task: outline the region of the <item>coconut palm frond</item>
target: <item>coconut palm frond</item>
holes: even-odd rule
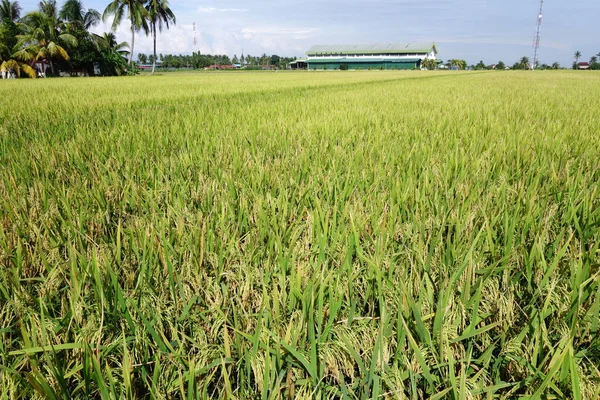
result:
[[[99,23],[102,17],[100,13],[93,9],[86,10],[81,0],[66,0],[59,14],[60,18],[72,24],[75,24],[81,28],[88,30]]]
[[[14,59],[10,59],[0,64],[0,71],[4,72],[7,71],[14,71],[18,78],[21,76],[21,72],[25,73],[28,77],[32,78],[36,78],[36,71],[32,67],[25,63],[18,61]]]
[[[5,71],[12,69],[19,65],[17,63],[15,60],[9,59],[11,60],[4,61],[0,66],[0,70]]]
[[[0,61],[2,61],[8,58],[8,54],[10,53],[10,49],[9,48],[4,41],[0,41]]]
[[[0,20],[7,19],[14,22],[18,20],[20,16],[22,9],[18,1],[2,0],[0,3]]]
[[[94,9],[89,9],[85,14],[83,20],[83,25],[84,29],[88,30],[93,27],[97,25],[98,25],[101,20],[102,16],[101,17],[101,13]]]
[[[58,19],[58,6],[56,0],[41,0],[38,6],[39,11],[49,17],[54,17],[54,19]]]
[[[64,48],[54,42],[51,42],[47,47],[48,51],[51,56],[51,57],[56,58],[62,59],[68,62],[70,58],[68,54]]]
[[[25,73],[29,78],[35,79],[37,76],[36,70],[35,70],[29,65],[24,63],[20,63],[20,66],[21,72]]]
[[[84,10],[83,3],[79,0],[66,0],[61,9],[59,13],[59,17],[63,20],[70,22],[81,22],[85,11]]]
[[[143,30],[147,35],[149,31],[148,16],[148,11],[144,8],[142,4],[136,1],[135,0],[128,10],[131,23],[135,28],[137,30]]]
[[[105,23],[109,18],[109,17],[114,16],[113,24],[114,26],[114,21],[118,20],[117,19],[117,14],[122,7],[122,3],[118,0],[115,0],[110,3],[107,6],[104,11],[102,15],[102,19]],[[118,26],[121,22],[120,18],[122,18],[122,10],[120,13],[119,19],[116,25]]]
[[[149,16],[150,23],[154,26],[159,28],[158,29],[161,33],[164,25],[168,30],[170,23],[176,24],[176,18],[174,14],[170,8],[167,0],[150,0],[146,6]]]
[[[76,37],[70,34],[63,33],[58,36],[58,39],[64,43],[71,47],[76,47],[78,43]]]
[[[19,49],[19,50],[12,54],[12,58],[26,62],[31,62],[35,61],[36,58],[35,53],[37,53],[30,48],[28,47],[24,47]]]
[[[118,27],[121,23],[124,17],[125,13],[124,7],[119,7],[115,13],[114,16],[113,25],[112,23],[111,30],[116,31]]]

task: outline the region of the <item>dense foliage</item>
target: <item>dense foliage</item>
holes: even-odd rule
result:
[[[61,71],[89,75],[99,73],[103,75],[120,75],[128,72],[125,57],[131,56],[127,43],[117,43],[113,32],[98,36],[89,31],[101,21],[101,13],[92,9],[86,9],[80,0],[66,0],[60,9],[56,0],[41,0],[37,9],[22,16],[18,1],[0,0],[0,60],[3,77],[7,75],[11,77],[20,76],[22,72],[31,77],[57,75]],[[175,22],[175,17],[169,7],[167,0],[134,0],[123,2],[117,0],[110,3],[104,13],[104,19],[113,17],[113,30],[117,27],[128,12],[133,23],[131,47],[133,51],[134,32],[141,28],[153,35],[154,44],[159,31]]]
[[[220,55],[202,54],[198,52],[191,55],[168,55],[159,54],[156,60],[160,63],[161,68],[176,69],[184,68],[193,69],[202,69],[212,66],[239,65],[249,69],[258,68],[267,68],[286,69],[288,64],[296,59],[293,57],[283,57],[276,55],[268,55],[264,54],[260,56],[245,55],[229,57],[228,55]],[[154,61],[153,55],[148,55],[141,53],[138,56],[138,62],[143,64],[150,63]]]
[[[154,399],[247,398],[552,399],[598,399],[600,395],[600,143],[598,123],[600,76],[585,72],[492,72],[484,73],[363,72],[359,73],[198,74],[188,73],[130,79],[4,82],[0,87],[1,97],[29,99],[0,108],[0,398]]]
[[[90,29],[100,22],[100,14],[92,9],[86,9],[80,0],[66,0],[60,9],[55,0],[44,0],[39,3],[38,9],[21,16],[21,9],[17,1],[3,0],[0,6],[0,13],[3,17],[0,27],[0,60],[4,72],[19,75],[23,72],[30,77],[58,75],[60,71],[81,73],[94,76],[96,66],[100,66],[100,73],[104,75],[112,75],[124,72],[123,68],[116,68],[114,64],[121,64],[117,57],[124,57],[126,44],[116,45],[105,40],[107,35],[101,36],[90,33]],[[13,10],[10,14],[7,10]]]

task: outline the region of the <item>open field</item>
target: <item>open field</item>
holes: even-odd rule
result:
[[[0,200],[0,398],[263,398],[424,398],[453,399],[530,397],[592,399],[600,397],[600,75],[592,72],[372,72],[312,73],[205,73],[125,78],[59,79],[0,82]]]

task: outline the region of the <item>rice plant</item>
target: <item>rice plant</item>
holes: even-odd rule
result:
[[[144,77],[0,82],[0,96],[10,100],[0,114],[0,398],[124,398],[189,399],[212,398],[468,399],[487,398],[559,398],[592,399],[600,397],[600,139],[599,134],[600,74],[573,72],[420,73],[375,71],[332,73],[204,73]]]

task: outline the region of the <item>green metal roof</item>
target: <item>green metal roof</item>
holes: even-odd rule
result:
[[[433,48],[437,53],[437,49],[434,42],[400,42],[396,43],[383,43],[347,45],[315,45],[305,53],[308,55],[325,54],[378,54],[382,53],[389,54],[396,54],[420,52],[428,52]]]
[[[350,63],[373,62],[378,62],[401,63],[412,63],[422,60],[419,58],[394,58],[390,59],[380,58],[324,58],[320,59],[312,59],[308,60],[308,63]]]

